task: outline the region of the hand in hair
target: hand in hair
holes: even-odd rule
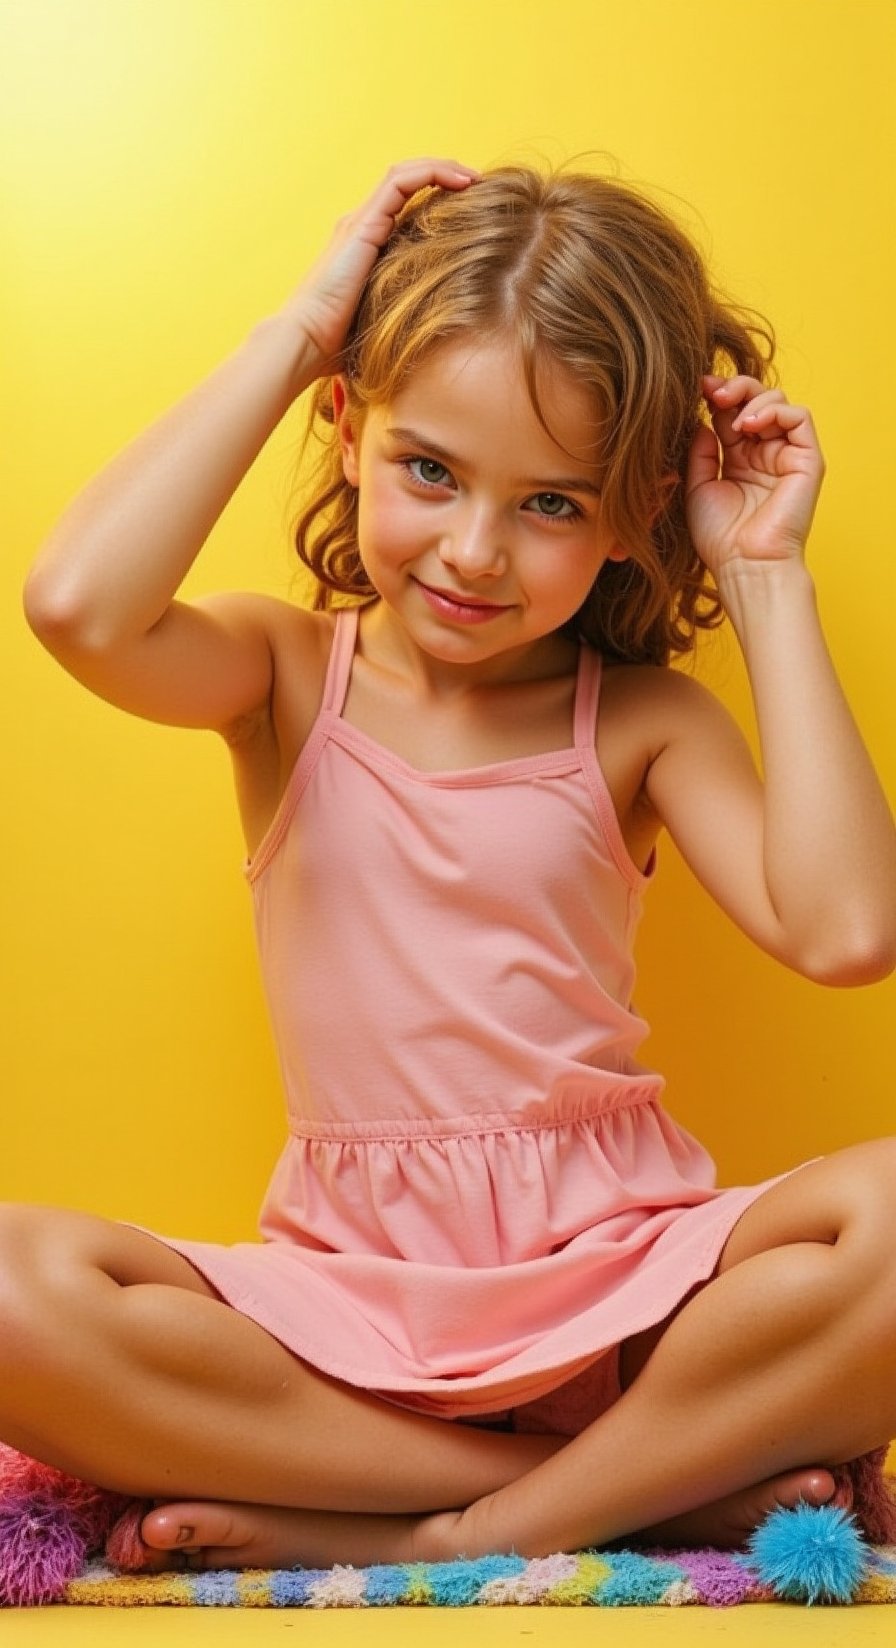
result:
[[[704,376],[703,385],[713,425],[701,424],[692,444],[686,484],[686,512],[692,543],[716,579],[739,563],[782,562],[802,558],[826,466],[808,409],[790,405],[781,389],[764,389],[755,378]]]
[[[365,283],[402,207],[419,190],[430,187],[462,190],[480,175],[473,169],[451,160],[424,158],[395,164],[360,207],[339,219],[331,240],[282,309],[297,321],[317,356],[311,363],[312,379],[343,370],[341,352]]]

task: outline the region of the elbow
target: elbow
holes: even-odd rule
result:
[[[896,969],[896,932],[883,936],[871,935],[863,942],[845,943],[834,949],[825,949],[822,953],[814,952],[799,969],[814,982],[834,988],[856,988],[881,982],[891,976]]]
[[[32,573],[25,581],[22,594],[23,612],[29,627],[38,640],[51,652],[59,645],[91,645],[91,640],[84,612],[72,593],[60,588],[49,589],[37,574]]]
[[[22,593],[22,602],[25,618],[33,633],[41,638],[49,632],[71,626],[72,616],[59,592],[49,592],[38,572],[32,571],[26,579]]]

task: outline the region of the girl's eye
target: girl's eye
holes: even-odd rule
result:
[[[565,498],[562,493],[535,493],[535,498],[550,498],[553,504],[567,504],[567,508],[573,512],[565,516],[558,516],[553,509],[548,509],[548,513],[544,516],[545,521],[577,521],[583,512],[577,504],[573,504],[572,498]]]
[[[436,463],[435,458],[402,458],[402,468],[407,471],[409,477],[419,486],[441,486],[438,475],[427,475],[423,481],[412,471],[412,463],[419,463],[427,470],[441,470],[442,475],[449,475],[443,463]]]
[[[400,458],[400,464],[410,482],[426,491],[434,486],[445,486],[445,482],[440,478],[451,472],[434,458]],[[557,522],[578,521],[585,512],[562,493],[535,493],[535,498],[550,501],[553,507],[564,503],[569,514],[557,514],[557,508],[548,508],[546,512],[539,508],[535,512],[541,521],[557,521]],[[416,462],[425,470],[441,470],[441,476],[429,475],[422,479],[413,469]]]

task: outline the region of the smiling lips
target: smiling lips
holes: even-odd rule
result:
[[[509,608],[505,605],[492,603],[469,597],[460,597],[451,592],[435,589],[418,581],[418,586],[424,598],[433,609],[462,623],[477,623],[486,621]]]

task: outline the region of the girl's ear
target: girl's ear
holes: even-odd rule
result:
[[[355,488],[359,485],[358,446],[357,432],[353,423],[345,382],[342,376],[334,376],[331,382],[334,424],[340,444],[342,455],[343,470],[347,483]]]

